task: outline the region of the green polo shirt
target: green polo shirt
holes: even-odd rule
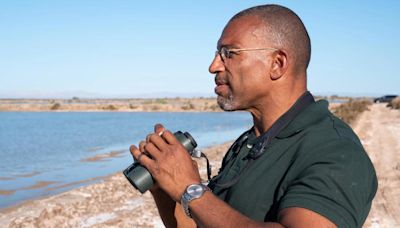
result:
[[[348,125],[333,115],[328,109],[328,101],[321,100],[310,105],[293,119],[271,142],[266,148],[264,153],[248,167],[233,186],[224,189],[211,183],[225,183],[236,177],[242,172],[248,161],[246,157],[254,143],[258,140],[251,129],[248,133],[248,140],[241,144],[238,156],[232,156],[233,149],[229,150],[224,159],[223,165],[219,173],[211,182],[210,186],[216,195],[241,213],[257,221],[277,221],[277,216],[280,210],[291,207],[299,207],[308,209],[320,214],[332,221],[339,227],[361,227],[369,212],[372,200],[377,190],[377,180],[374,168],[368,156],[364,150],[358,138]]]

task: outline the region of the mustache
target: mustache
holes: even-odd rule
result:
[[[227,78],[217,74],[217,76],[216,74],[214,81],[215,79],[215,84],[217,85],[228,84],[228,82]]]

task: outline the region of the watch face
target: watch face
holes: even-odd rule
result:
[[[187,192],[187,193],[193,197],[199,197],[203,194],[204,190],[204,189],[201,185],[195,184],[197,185],[192,185],[188,187]]]

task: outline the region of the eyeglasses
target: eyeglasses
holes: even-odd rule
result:
[[[215,54],[216,55],[220,55],[223,61],[226,61],[226,59],[230,59],[232,57],[232,53],[236,53],[236,54],[243,51],[252,51],[265,50],[276,51],[280,49],[278,49],[269,47],[259,48],[250,48],[234,49],[236,48],[229,49],[226,47],[222,47],[221,49],[216,51]]]

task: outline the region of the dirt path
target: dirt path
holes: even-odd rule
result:
[[[370,110],[363,113],[354,125],[354,129],[360,138],[375,167],[377,173],[379,184],[378,191],[374,200],[371,211],[364,227],[400,227],[400,111],[386,108],[385,104],[375,104],[370,107]]]

